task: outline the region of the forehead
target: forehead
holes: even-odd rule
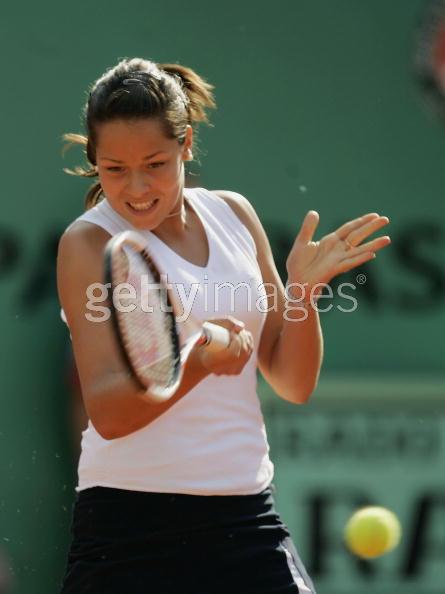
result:
[[[179,145],[177,140],[168,137],[162,124],[158,119],[139,119],[137,120],[116,120],[100,124],[97,129],[97,142],[96,149],[98,158],[109,157],[115,159],[122,160],[145,157],[159,151],[170,151]]]

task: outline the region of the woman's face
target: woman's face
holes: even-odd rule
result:
[[[97,136],[96,156],[99,178],[104,192],[112,208],[137,228],[153,230],[159,226],[171,212],[179,211],[183,198],[184,176],[184,160],[191,160],[192,128],[188,126],[184,144],[180,145],[177,140],[166,137],[160,120],[147,118],[135,120],[117,120],[102,124],[98,127]]]

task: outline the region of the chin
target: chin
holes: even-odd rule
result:
[[[151,231],[155,229],[158,225],[152,221],[150,222],[145,222],[142,220],[132,220],[126,219],[131,223],[134,228],[140,230]]]

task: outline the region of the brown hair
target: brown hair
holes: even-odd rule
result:
[[[206,108],[216,108],[212,91],[214,87],[207,82],[190,68],[177,64],[158,64],[141,58],[125,59],[109,69],[92,85],[83,113],[86,136],[72,133],[64,134],[62,138],[68,142],[64,150],[75,144],[83,145],[90,168],[77,167],[73,170],[64,168],[65,173],[85,177],[98,177],[96,157],[97,128],[99,124],[119,119],[159,118],[162,122],[168,137],[176,138],[181,145],[185,139],[186,126],[201,122],[208,123]],[[102,186],[97,180],[86,194],[85,205],[88,210],[99,202],[103,196]]]

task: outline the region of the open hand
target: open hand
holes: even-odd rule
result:
[[[305,286],[305,292],[310,292],[315,285],[329,283],[331,279],[340,274],[350,270],[374,258],[377,251],[385,247],[391,243],[389,236],[381,236],[365,243],[361,243],[375,232],[389,223],[389,219],[376,213],[370,213],[345,223],[335,231],[325,236],[320,241],[314,241],[313,236],[319,222],[319,214],[312,210],[307,213],[286,262],[289,282]],[[322,287],[313,294],[321,293]]]

